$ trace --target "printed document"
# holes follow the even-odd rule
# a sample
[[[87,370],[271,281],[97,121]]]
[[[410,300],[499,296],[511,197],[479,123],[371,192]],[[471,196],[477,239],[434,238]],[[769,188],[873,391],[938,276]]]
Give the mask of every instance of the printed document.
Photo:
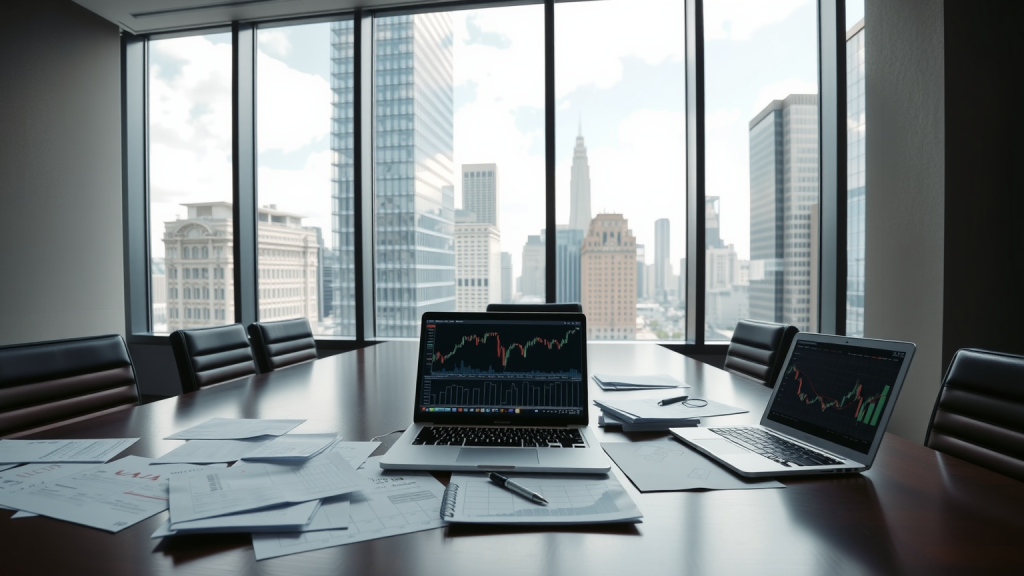
[[[42,483],[85,470],[96,467],[96,464],[73,464],[54,463],[50,464],[29,464],[16,469],[11,469],[0,472],[0,494],[11,494]],[[11,517],[12,519],[35,516],[35,514],[20,512]],[[15,508],[0,505],[0,508],[16,510]]]
[[[696,407],[691,407],[685,402],[678,402],[662,406],[658,404],[659,399],[650,399],[620,400],[609,401],[597,399],[593,402],[604,410],[613,414],[618,419],[631,423],[638,421],[676,420],[680,419],[709,417],[745,413],[749,410],[706,399],[706,406]]]
[[[299,529],[310,523],[320,506],[320,500],[314,500],[307,502],[278,506],[257,511],[233,514],[186,522],[179,522],[174,525],[174,530],[170,529],[171,520],[164,523],[151,537],[155,538],[185,533],[238,533],[279,531]]]
[[[619,375],[599,373],[595,373],[593,377],[598,386],[605,390],[634,390],[657,389],[685,387],[689,386],[667,374],[641,375]]]
[[[367,459],[381,444],[381,442],[352,442],[340,441],[331,449],[335,452],[339,454],[356,469],[360,468]]]
[[[139,440],[139,438],[119,439],[57,440],[0,440],[0,464],[63,462],[68,463],[104,463]]]
[[[184,465],[148,466],[153,459],[129,456],[117,461],[96,466],[38,484],[26,489],[10,493],[0,492],[0,504],[14,508],[111,532],[118,532],[166,509],[168,504],[168,478],[178,474],[188,474],[203,469],[195,466]]]
[[[269,435],[255,438],[236,440],[191,440],[155,460],[153,464],[186,463],[202,464],[232,462],[236,461],[273,440]]]
[[[296,503],[340,495],[368,488],[371,484],[338,454],[331,452],[297,464],[255,463],[241,462],[226,470],[217,470],[173,478],[170,485],[170,508],[171,528],[175,529],[176,523],[258,509],[288,503]]]
[[[457,472],[452,474],[442,505],[442,514],[446,520],[453,522],[516,524],[583,524],[588,523],[639,522],[643,515],[613,474],[591,475],[510,475],[510,479],[530,490],[541,495],[548,501],[547,505],[535,502],[490,481],[486,475]]]
[[[335,434],[286,434],[275,438],[271,441],[260,445],[243,456],[243,460],[303,460],[313,457],[341,439]]]
[[[773,480],[757,480],[745,479],[732,473],[698,452],[672,440],[636,443],[622,442],[605,442],[600,445],[641,492],[707,489],[714,490],[785,488],[783,484]]]
[[[446,523],[440,519],[439,510],[445,487],[428,473],[419,471],[384,471],[379,468],[379,457],[368,459],[366,466],[358,471],[372,482],[372,488],[349,495],[350,507],[348,529],[297,533],[252,534],[254,551],[257,561],[270,558],[441,527]]]
[[[224,418],[212,418],[204,422],[166,437],[165,439],[190,440],[222,440],[252,438],[264,435],[279,436],[284,434],[303,423],[306,419],[293,419],[289,420],[277,419],[246,419]]]

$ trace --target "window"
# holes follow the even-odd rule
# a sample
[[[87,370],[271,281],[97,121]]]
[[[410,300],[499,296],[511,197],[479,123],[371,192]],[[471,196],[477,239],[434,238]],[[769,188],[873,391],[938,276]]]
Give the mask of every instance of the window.
[[[208,248],[195,245],[199,241],[228,244],[231,237],[232,162],[231,157],[231,52],[231,34],[208,34],[150,41],[148,68],[149,111],[148,116],[150,197],[151,269],[159,263],[175,270],[179,249],[182,259],[208,258]],[[187,308],[183,323],[177,313],[166,314],[167,322],[153,324],[153,332],[167,332],[200,325],[186,320],[201,320]],[[159,284],[174,289],[181,287],[176,273],[153,278],[154,292]],[[199,279],[198,268],[185,268],[184,279]],[[184,288],[184,299],[191,298],[191,289]]]
[[[818,261],[836,257],[818,253],[821,205],[818,112],[819,13],[811,0],[742,2],[703,0],[705,137],[694,145],[704,153],[706,203],[689,215],[687,136],[695,124],[687,113],[686,31],[683,0],[559,1],[553,8],[554,85],[545,86],[545,8],[542,4],[470,6],[438,13],[429,6],[364,10],[372,35],[357,47],[355,23],[343,13],[333,21],[239,23],[239,55],[251,49],[254,69],[238,73],[240,94],[254,89],[253,136],[241,135],[239,156],[256,158],[252,185],[232,181],[233,114],[246,108],[232,105],[232,34],[225,33],[150,39],[145,73],[149,190],[151,328],[155,332],[218,324],[241,319],[307,318],[318,337],[416,337],[425,310],[482,310],[490,302],[582,302],[593,339],[726,342],[739,318],[761,318],[818,330],[819,295]],[[846,331],[863,333],[864,119],[862,1],[848,0],[847,83],[847,235],[838,242],[847,255]],[[692,296],[705,303],[703,318],[687,318],[687,261],[702,263],[705,281]],[[241,213],[254,220],[256,244],[236,234],[231,196],[238,183]],[[702,255],[686,239],[700,223],[706,230]],[[236,250],[246,276],[236,288],[232,268]],[[358,183],[354,161],[358,154],[370,163]],[[214,311],[182,305],[211,299]],[[547,229],[548,205],[554,205],[554,229]],[[546,173],[546,152],[554,154],[552,173]]]
[[[588,319],[589,338],[682,340],[685,331],[684,272],[679,262],[684,255],[686,205],[685,166],[685,35],[681,33],[684,3],[670,0],[615,0],[556,4],[556,70],[557,252],[557,302],[581,302]]]
[[[706,125],[706,238],[705,337],[709,340],[729,340],[736,323],[741,318],[787,323],[803,331],[817,331],[817,262],[811,254],[818,241],[817,219],[811,219],[819,207],[817,11],[814,2],[758,2],[757,9],[725,0],[704,1]]]

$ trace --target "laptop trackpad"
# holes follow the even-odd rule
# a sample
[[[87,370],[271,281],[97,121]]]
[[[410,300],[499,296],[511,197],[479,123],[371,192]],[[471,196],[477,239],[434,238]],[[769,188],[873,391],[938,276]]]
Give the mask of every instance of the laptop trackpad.
[[[750,451],[738,446],[727,440],[723,439],[694,439],[690,441],[701,446],[711,452],[718,455],[739,454],[750,454]]]
[[[525,448],[521,449],[511,448],[461,448],[455,463],[461,464],[484,465],[493,465],[497,467],[505,467],[535,465],[539,464],[537,450]]]

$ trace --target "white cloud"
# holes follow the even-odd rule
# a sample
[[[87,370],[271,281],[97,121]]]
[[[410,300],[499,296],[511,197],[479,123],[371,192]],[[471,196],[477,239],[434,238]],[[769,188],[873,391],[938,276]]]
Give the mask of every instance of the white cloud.
[[[749,40],[755,31],[783,21],[797,8],[813,3],[809,0],[711,0],[704,3],[704,34],[706,40]]]
[[[291,152],[329,135],[331,127],[332,103],[332,92],[329,83],[319,76],[294,70],[281,61],[268,55],[261,50],[257,57],[257,118],[259,151],[276,150]]]
[[[269,55],[282,60],[290,54],[292,46],[289,37],[292,31],[282,28],[266,29],[260,30],[257,36],[259,49]]]
[[[303,216],[303,225],[321,227],[327,247],[333,244],[331,236],[332,224],[331,195],[332,191],[331,172],[332,151],[326,149],[309,155],[304,165],[299,169],[289,170],[271,168],[263,165],[258,168],[258,205],[263,206],[274,203],[279,209]]]

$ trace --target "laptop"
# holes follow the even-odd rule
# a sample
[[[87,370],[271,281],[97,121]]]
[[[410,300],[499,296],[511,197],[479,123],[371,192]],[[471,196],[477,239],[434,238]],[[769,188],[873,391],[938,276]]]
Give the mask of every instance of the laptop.
[[[799,333],[794,337],[759,426],[713,426],[670,429],[674,436],[737,473],[749,477],[805,475],[831,473],[853,473],[867,470],[872,465],[916,348],[912,343],[815,334]]]
[[[588,387],[585,315],[578,313],[483,313],[427,312],[422,317],[413,423],[381,459],[381,469],[476,471],[515,471],[565,473],[602,473],[610,470],[611,463],[588,426]]]

